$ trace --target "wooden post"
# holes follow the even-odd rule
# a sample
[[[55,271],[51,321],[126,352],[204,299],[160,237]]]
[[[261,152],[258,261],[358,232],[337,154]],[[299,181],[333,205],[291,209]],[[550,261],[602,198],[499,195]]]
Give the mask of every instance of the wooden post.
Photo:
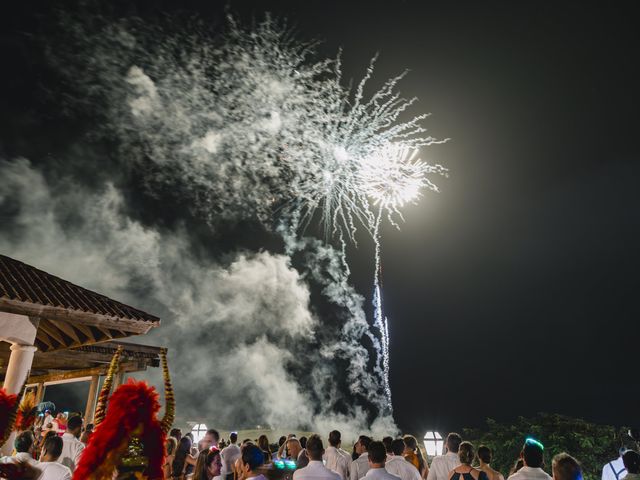
[[[99,375],[92,375],[90,385],[85,412],[84,419],[84,424],[86,425],[93,422],[94,413],[95,409],[99,383]]]
[[[37,382],[36,397],[36,405],[37,405],[42,402],[44,397],[45,391],[45,386],[43,382],[39,382],[38,384]]]
[[[116,390],[118,387],[124,383],[125,377],[124,379],[125,374],[124,369],[120,367],[120,370],[115,374],[113,384],[113,388],[112,392]]]

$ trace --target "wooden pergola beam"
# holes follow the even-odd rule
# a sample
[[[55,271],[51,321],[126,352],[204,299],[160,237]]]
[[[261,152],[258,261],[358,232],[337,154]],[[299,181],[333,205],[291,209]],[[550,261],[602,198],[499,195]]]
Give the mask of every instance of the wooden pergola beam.
[[[31,385],[32,384],[55,382],[70,380],[89,377],[105,375],[108,369],[108,365],[96,367],[85,369],[53,372],[45,375],[35,376],[29,377],[27,384]],[[135,362],[128,362],[122,364],[119,372],[126,373],[132,373],[146,370],[146,365]]]

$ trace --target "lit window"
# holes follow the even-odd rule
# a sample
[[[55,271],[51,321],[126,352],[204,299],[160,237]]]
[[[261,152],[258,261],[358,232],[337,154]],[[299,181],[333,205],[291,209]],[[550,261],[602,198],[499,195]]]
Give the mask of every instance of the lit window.
[[[197,443],[196,444],[203,438],[206,433],[208,429],[206,425],[207,424],[197,424],[192,428],[191,432],[194,438],[194,443]]]
[[[428,456],[432,457],[443,453],[444,442],[440,434],[436,431],[427,431],[424,437],[424,445]]]

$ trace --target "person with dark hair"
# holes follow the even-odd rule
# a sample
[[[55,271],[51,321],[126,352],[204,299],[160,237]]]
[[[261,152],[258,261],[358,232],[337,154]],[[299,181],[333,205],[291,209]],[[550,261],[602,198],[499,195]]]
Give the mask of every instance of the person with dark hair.
[[[91,436],[92,432],[93,434],[94,425],[93,423],[89,423],[84,428],[80,437],[80,441],[85,445],[87,445]]]
[[[218,443],[220,439],[220,435],[218,431],[214,429],[208,429],[202,438],[198,443],[198,450],[200,451],[204,450],[208,450],[212,447],[218,447]]]
[[[446,454],[437,456],[433,458],[427,477],[427,480],[447,480],[451,471],[460,465],[460,461],[458,455],[459,447],[462,441],[461,437],[458,433],[452,432],[447,435],[445,443],[446,449]]]
[[[341,476],[324,466],[322,459],[325,452],[322,440],[318,434],[312,434],[307,440],[305,450],[310,462],[307,466],[296,470],[293,475],[293,480],[341,480]]]
[[[79,440],[80,434],[82,433],[83,421],[82,417],[79,415],[73,415],[68,419],[66,431],[62,436],[63,444],[63,448],[58,462],[68,467],[73,472],[82,452],[86,445]]]
[[[619,457],[609,462],[603,467],[602,474],[602,480],[621,480],[627,475],[627,471],[624,465],[623,459],[623,455],[627,450],[623,445],[618,449]]]
[[[386,436],[382,438],[382,442],[384,445],[388,455],[392,453],[391,445],[393,441],[393,438],[390,436]]]
[[[42,472],[38,480],[71,480],[72,473],[70,469],[58,462],[58,461],[63,449],[63,442],[62,438],[55,435],[47,437],[44,443],[39,463],[37,468]]]
[[[301,445],[302,449],[306,449],[307,437],[305,436],[301,436],[299,440]]]
[[[449,480],[487,480],[487,476],[485,472],[472,467],[471,465],[475,457],[475,450],[473,444],[467,441],[464,441],[459,444],[458,451],[458,457],[461,464],[452,470],[449,475]]]
[[[255,480],[266,480],[265,476],[259,472],[259,468],[264,464],[264,457],[262,451],[258,446],[251,444],[246,444],[242,449],[242,454],[240,458],[241,465],[240,470],[240,474],[243,480],[247,480],[251,478]]]
[[[209,449],[200,451],[196,463],[193,476],[192,475],[191,480],[211,480],[220,474],[222,467],[222,463],[220,451],[217,447],[212,447]]]
[[[258,437],[258,446],[263,452],[265,458],[264,463],[268,464],[272,462],[272,455],[270,447],[269,439],[268,439],[267,435],[263,434]]]
[[[479,469],[485,472],[489,480],[504,480],[504,476],[499,472],[491,467],[490,465],[492,458],[492,452],[490,448],[482,444],[478,449],[477,454],[479,461]]]
[[[561,453],[556,455],[555,455],[552,461],[552,472],[554,480],[582,480],[583,476],[581,467],[578,461],[570,455],[566,453]]]
[[[368,449],[371,442],[371,438],[365,435],[361,435],[355,445],[355,451],[358,456],[351,464],[349,475],[350,480],[359,480],[365,476],[369,469]]]
[[[342,480],[348,480],[349,468],[351,461],[351,457],[349,453],[341,449],[341,432],[334,430],[330,432],[328,440],[329,446],[325,449],[325,453],[323,457],[326,467],[340,476]]]
[[[406,444],[404,439],[399,438],[391,441],[391,453],[388,453],[385,468],[389,473],[397,476],[404,480],[421,480],[421,476],[420,474],[413,464],[406,460],[405,456]]]
[[[223,465],[223,469],[222,473],[223,477],[227,475],[233,471],[233,466],[238,458],[240,458],[241,452],[240,448],[237,444],[238,438],[237,432],[231,432],[229,436],[229,445],[222,449],[221,453],[221,457]]]
[[[3,457],[0,459],[0,463],[14,463],[12,464],[25,463],[34,466],[38,464],[33,455],[35,442],[35,438],[33,434],[30,430],[27,430],[19,433],[14,440],[14,448],[16,453],[12,456],[8,457]]]
[[[637,452],[632,450],[626,450],[622,457],[624,465],[628,473],[623,480],[640,480],[640,454]]]
[[[172,472],[173,478],[183,478],[183,476],[190,473],[197,460],[198,459],[192,457],[190,453],[192,445],[191,439],[185,435],[180,440],[176,451],[172,466]]]
[[[369,468],[364,478],[367,480],[399,480],[401,478],[388,472],[385,468],[387,453],[384,444],[380,441],[371,441],[368,446],[368,458]]]
[[[527,438],[523,446],[521,453],[521,457],[523,461],[523,467],[508,478],[511,480],[551,480],[551,477],[541,468],[544,464],[544,446],[538,441],[532,438]]]
[[[180,428],[172,428],[170,432],[169,436],[175,438],[177,443],[179,443],[182,437],[182,432]]]

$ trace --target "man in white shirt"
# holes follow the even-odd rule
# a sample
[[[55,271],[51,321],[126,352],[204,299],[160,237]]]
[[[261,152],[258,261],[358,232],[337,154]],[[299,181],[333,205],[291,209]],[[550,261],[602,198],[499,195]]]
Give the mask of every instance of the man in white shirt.
[[[342,480],[348,480],[349,472],[349,467],[352,459],[349,453],[341,449],[341,433],[336,430],[329,433],[329,445],[326,449],[323,458],[326,467],[340,476]]]
[[[390,473],[385,469],[386,457],[386,449],[383,443],[379,441],[371,441],[368,447],[368,455],[369,469],[364,478],[367,480],[401,480],[399,477]]]
[[[619,457],[611,461],[604,466],[602,470],[602,480],[620,480],[626,476],[627,472],[623,462],[623,456],[626,451],[626,447],[621,447],[619,450]]]
[[[322,458],[325,452],[321,438],[316,434],[312,434],[307,440],[305,449],[310,462],[306,467],[296,470],[293,475],[293,480],[342,480],[339,475],[323,465]]]
[[[451,471],[460,465],[458,454],[459,447],[462,442],[461,436],[454,432],[448,434],[446,441],[446,446],[447,454],[435,456],[432,461],[427,478],[427,480],[448,480]]]
[[[61,437],[55,436],[51,436],[45,440],[41,456],[41,461],[37,467],[41,473],[37,480],[71,480],[72,473],[69,468],[57,462],[62,452],[63,446],[63,441]]]
[[[237,437],[238,437],[236,432],[232,432],[229,437],[230,444],[222,450],[220,454],[223,464],[223,469],[221,473],[224,479],[224,475],[233,471],[233,466],[236,460],[241,456],[241,452],[240,448],[237,444]]]
[[[551,480],[551,477],[542,469],[543,461],[544,448],[542,444],[536,440],[531,438],[527,438],[523,447],[521,454],[524,466],[519,470],[508,478],[510,480]]]
[[[421,480],[421,476],[415,466],[406,460],[403,455],[406,445],[403,439],[399,438],[392,441],[391,448],[392,453],[387,455],[387,458],[385,468],[388,472],[399,477],[403,480]]]
[[[83,421],[82,417],[79,415],[74,415],[69,418],[67,424],[67,430],[62,436],[63,445],[61,454],[57,462],[66,466],[73,472],[77,464],[81,454],[85,447],[85,445],[78,439],[82,431]]]
[[[296,462],[296,468],[303,468],[308,465],[309,459],[299,440],[294,437],[292,437],[286,441],[286,451],[288,454],[288,458]]]
[[[356,452],[359,456],[357,459],[352,461],[350,465],[349,476],[350,480],[359,480],[365,476],[369,469],[368,448],[371,442],[370,438],[364,435],[361,435],[355,445]]]
[[[33,457],[33,449],[35,441],[33,434],[30,430],[26,430],[17,435],[14,441],[15,455],[8,457],[3,457],[0,461],[3,463],[26,463],[32,466],[37,466],[38,462]]]

